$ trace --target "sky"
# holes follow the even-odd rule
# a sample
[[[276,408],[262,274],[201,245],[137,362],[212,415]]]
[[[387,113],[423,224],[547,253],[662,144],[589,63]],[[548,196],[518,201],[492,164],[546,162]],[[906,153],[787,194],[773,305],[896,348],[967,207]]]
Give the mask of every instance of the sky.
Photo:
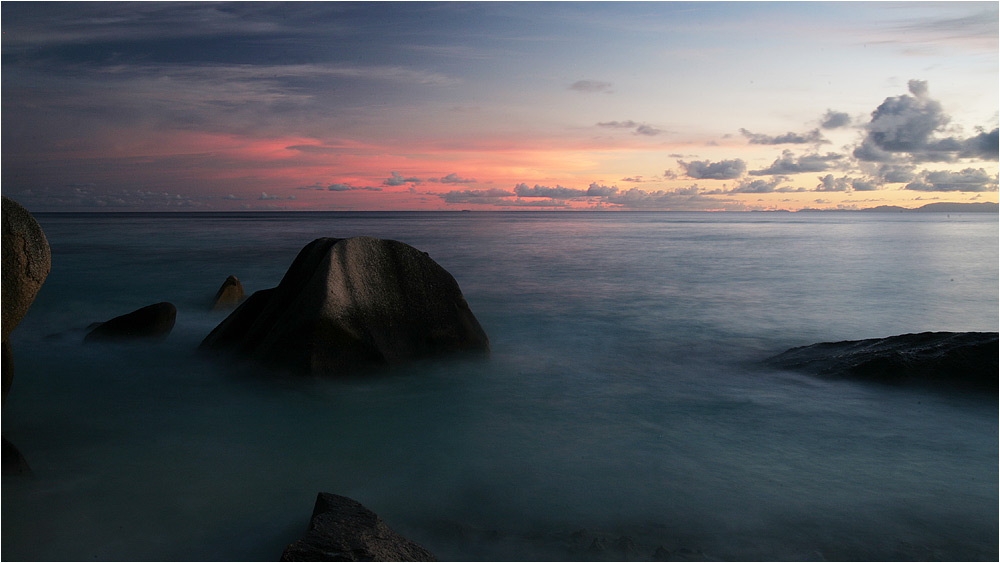
[[[0,6],[2,34],[2,169],[0,191],[34,211],[417,210],[793,210],[998,201],[998,67],[998,3],[994,2],[180,2],[3,2]]]

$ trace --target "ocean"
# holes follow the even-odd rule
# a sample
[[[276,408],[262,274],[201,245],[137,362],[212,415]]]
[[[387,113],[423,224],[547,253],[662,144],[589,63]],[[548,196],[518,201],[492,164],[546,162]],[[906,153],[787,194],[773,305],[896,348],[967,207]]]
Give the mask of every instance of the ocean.
[[[348,495],[379,514],[391,527],[446,560],[680,559],[685,560],[998,560],[998,398],[818,377],[766,368],[760,362],[793,346],[928,331],[996,331],[998,327],[998,219],[989,213],[692,213],[598,212],[36,214],[52,248],[52,270],[28,314],[12,335],[15,381],[3,409],[3,435],[20,448],[35,473],[32,479],[3,477],[2,559],[6,560],[274,560],[304,532],[319,491]],[[314,238],[364,235],[400,240],[422,250],[454,275],[492,344],[490,359],[447,358],[368,377],[299,379],[201,356],[195,348],[227,313],[209,311],[209,302],[228,275],[238,275],[248,293],[275,286],[300,249]],[[86,326],[164,300],[178,306],[177,323],[168,339],[152,344],[83,344]]]

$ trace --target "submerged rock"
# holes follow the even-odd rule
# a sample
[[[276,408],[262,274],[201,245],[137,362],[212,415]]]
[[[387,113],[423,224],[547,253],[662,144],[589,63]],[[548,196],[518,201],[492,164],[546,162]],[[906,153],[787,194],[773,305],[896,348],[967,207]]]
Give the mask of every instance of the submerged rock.
[[[998,388],[998,332],[926,332],[874,339],[821,343],[792,349],[766,360],[766,364],[784,369],[802,371],[823,376],[860,378],[888,383],[930,382],[979,389],[996,393]]]
[[[489,353],[489,340],[468,305],[454,277],[423,252],[401,242],[367,237],[344,239],[320,238],[303,247],[276,288],[255,292],[204,339],[200,349],[232,352],[269,366],[310,374],[346,374],[374,368],[394,366],[420,358],[461,351]]]
[[[388,527],[380,517],[353,499],[329,493],[319,493],[315,505],[308,531],[301,539],[287,546],[281,557],[281,561],[436,561],[433,555],[424,548],[400,535]]]
[[[85,342],[130,340],[141,339],[158,339],[165,338],[171,331],[175,323],[177,310],[173,304],[166,302],[161,302],[141,308],[130,313],[116,317],[98,325],[85,336]]]
[[[236,276],[230,275],[218,290],[212,302],[212,310],[223,310],[236,308],[245,298],[245,294],[242,284]]]

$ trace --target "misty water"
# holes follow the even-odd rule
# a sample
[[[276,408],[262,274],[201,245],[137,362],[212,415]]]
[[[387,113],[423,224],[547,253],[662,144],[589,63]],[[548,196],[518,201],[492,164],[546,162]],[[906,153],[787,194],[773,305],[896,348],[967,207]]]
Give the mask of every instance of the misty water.
[[[274,560],[304,532],[318,491],[353,497],[443,560],[651,559],[660,545],[675,559],[746,560],[998,559],[998,413],[996,397],[821,378],[760,367],[759,362],[790,347],[824,341],[870,338],[924,331],[996,331],[998,327],[998,221],[994,214],[763,213],[529,213],[37,214],[52,248],[52,271],[27,316],[13,334],[15,383],[3,409],[3,433],[28,459],[34,478],[3,477],[2,555],[4,560]],[[208,310],[208,302],[228,275],[237,274],[248,292],[275,286],[299,250],[317,236],[395,238],[425,251],[455,276],[493,345],[488,360],[453,359],[424,363],[378,376],[335,379],[282,377],[236,362],[211,360],[195,352],[202,338],[227,315]],[[168,339],[154,344],[82,344],[85,326],[163,300],[178,306],[177,324]],[[634,543],[634,552],[613,551],[622,535]],[[610,546],[602,555],[586,551],[596,541]]]

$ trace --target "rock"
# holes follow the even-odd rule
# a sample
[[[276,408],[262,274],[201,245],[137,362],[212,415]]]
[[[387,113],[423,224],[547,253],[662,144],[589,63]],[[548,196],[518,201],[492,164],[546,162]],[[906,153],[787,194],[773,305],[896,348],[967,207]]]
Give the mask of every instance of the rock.
[[[401,242],[366,237],[344,239],[320,238],[303,247],[276,288],[255,292],[207,336],[201,344],[201,350],[227,351],[275,368],[311,374],[343,374],[403,364],[415,359],[455,352],[489,353],[489,341],[452,276],[425,253]]]
[[[218,290],[213,300],[212,306],[212,310],[224,310],[236,308],[245,298],[245,294],[242,284],[236,276],[230,275]]]
[[[2,321],[3,371],[2,375],[3,383],[2,399],[5,400],[13,381],[13,360],[9,338],[12,332],[28,311],[51,268],[51,252],[46,238],[40,226],[31,214],[17,202],[2,196],[2,235],[0,239],[0,273],[2,292],[0,296]]]
[[[25,459],[18,449],[10,442],[6,438],[2,438],[2,473],[5,475],[31,475],[32,473]]]
[[[6,197],[2,197],[2,281],[2,337],[6,340],[27,312],[51,268],[51,254],[47,240],[41,228],[33,216],[18,203]]]
[[[616,540],[614,544],[614,551],[617,556],[619,561],[632,561],[636,560],[637,551],[635,542],[631,537],[623,535]]]
[[[654,552],[651,561],[670,561],[671,557],[671,554],[663,545],[659,545]]]
[[[308,530],[301,539],[287,546],[281,557],[281,561],[436,561],[433,555],[427,550],[390,529],[382,519],[359,503],[349,498],[329,493],[319,493]]]
[[[176,320],[176,308],[173,304],[166,302],[161,302],[141,308],[130,313],[116,317],[98,325],[85,336],[85,342],[102,341],[112,341],[142,339],[163,339],[171,332]]]
[[[945,384],[955,387],[967,387],[997,393],[998,387],[998,332],[926,332],[857,341],[830,342],[795,348],[764,361],[767,365],[792,370],[802,371],[823,376],[860,378],[893,384],[918,382]]]

